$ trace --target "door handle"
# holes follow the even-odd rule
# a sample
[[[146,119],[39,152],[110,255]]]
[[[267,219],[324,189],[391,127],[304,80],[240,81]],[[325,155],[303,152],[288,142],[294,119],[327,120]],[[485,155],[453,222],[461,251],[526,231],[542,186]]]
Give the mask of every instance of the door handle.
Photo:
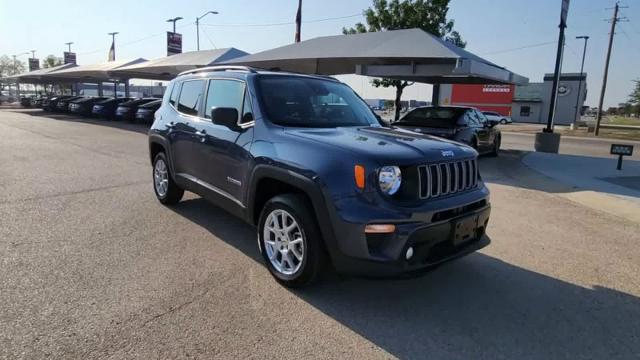
[[[207,136],[206,130],[202,129],[204,130],[197,131],[196,130],[195,135],[199,137],[200,138],[200,142],[204,143],[206,140],[206,134]]]
[[[172,120],[172,122],[170,122],[165,125],[168,129],[172,129],[175,128],[175,124]]]

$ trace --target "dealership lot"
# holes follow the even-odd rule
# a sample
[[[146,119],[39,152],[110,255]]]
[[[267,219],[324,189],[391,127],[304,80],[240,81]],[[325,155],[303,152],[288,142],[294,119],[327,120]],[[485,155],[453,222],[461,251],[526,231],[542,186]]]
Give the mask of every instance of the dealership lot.
[[[0,307],[0,358],[163,358],[186,357],[217,358],[350,358],[483,358],[568,358],[632,358],[640,356],[640,225],[572,202],[558,195],[574,190],[524,168],[516,151],[481,160],[482,173],[491,188],[493,208],[489,234],[493,242],[488,248],[415,279],[375,280],[332,275],[314,288],[292,291],[276,284],[260,261],[253,229],[191,193],[174,209],[160,205],[153,195],[145,126],[87,120],[65,115],[46,115],[38,110],[20,111],[0,110],[0,190]]]

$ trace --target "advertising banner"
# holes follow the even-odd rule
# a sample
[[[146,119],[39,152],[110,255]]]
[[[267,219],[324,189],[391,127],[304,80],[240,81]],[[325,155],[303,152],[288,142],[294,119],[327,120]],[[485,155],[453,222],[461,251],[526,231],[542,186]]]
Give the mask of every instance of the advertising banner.
[[[76,61],[76,53],[72,52],[64,52],[64,64],[69,64],[69,63],[73,64],[77,64]]]
[[[29,66],[29,71],[32,71],[37,70],[40,68],[39,65],[39,59],[37,58],[29,58],[28,62]]]
[[[182,53],[182,34],[171,32],[167,32],[167,56],[178,54]]]

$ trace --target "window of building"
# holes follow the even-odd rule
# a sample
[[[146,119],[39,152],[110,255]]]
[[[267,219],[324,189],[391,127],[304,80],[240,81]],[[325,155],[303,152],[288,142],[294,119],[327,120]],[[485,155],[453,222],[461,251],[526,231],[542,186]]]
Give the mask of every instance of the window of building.
[[[531,116],[530,115],[531,111],[530,106],[521,106],[520,109],[520,116],[525,117]]]
[[[201,101],[203,90],[204,80],[195,80],[191,81],[187,81],[183,82],[177,109],[178,111],[188,115],[196,116],[198,115],[198,111]]]
[[[227,108],[234,108],[238,111],[238,115],[242,113],[243,99],[245,91],[245,86],[243,82],[232,80],[210,80],[207,95],[205,117],[211,120],[211,109],[220,107]]]

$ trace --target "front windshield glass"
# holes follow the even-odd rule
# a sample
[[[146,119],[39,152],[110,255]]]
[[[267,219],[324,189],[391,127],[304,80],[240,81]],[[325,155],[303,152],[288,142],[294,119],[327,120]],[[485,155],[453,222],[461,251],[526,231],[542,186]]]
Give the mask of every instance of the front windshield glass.
[[[403,125],[419,126],[437,128],[447,128],[456,127],[459,119],[465,110],[457,108],[421,108],[413,110],[394,124]]]
[[[345,85],[335,81],[296,76],[266,76],[259,77],[258,84],[259,92],[266,115],[273,123],[284,126],[323,128],[345,126],[381,126],[371,110],[363,100],[356,95],[352,89]]]

